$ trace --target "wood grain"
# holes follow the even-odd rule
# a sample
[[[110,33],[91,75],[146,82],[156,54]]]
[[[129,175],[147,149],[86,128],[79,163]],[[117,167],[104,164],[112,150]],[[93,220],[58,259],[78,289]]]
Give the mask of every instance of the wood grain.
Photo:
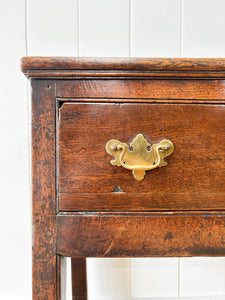
[[[55,101],[54,82],[50,81],[42,81],[34,80],[32,83],[32,179],[32,190],[33,240],[33,299],[48,299],[53,300],[58,299],[59,287],[59,279],[58,272],[59,264],[56,253],[56,222],[55,218],[56,210],[56,201],[55,188],[56,184],[55,177]]]
[[[187,70],[214,71],[225,71],[225,58],[215,58],[217,59],[209,58],[130,58],[126,58],[100,57],[102,58],[95,57],[91,58],[73,57],[25,57],[21,59],[21,66],[23,73],[27,70],[34,69],[50,70],[63,69],[61,70],[82,69],[97,70],[106,69],[133,70],[133,69],[146,70],[152,69],[157,70],[178,70],[183,71]]]
[[[156,59],[158,58],[84,58],[52,57],[25,57],[21,59],[21,68],[27,77],[36,78],[64,78],[68,77],[72,78],[81,77],[125,77],[129,76],[136,77],[150,76],[157,77],[161,76],[172,77],[216,77],[225,77],[225,59],[212,59],[168,58]]]
[[[224,190],[225,158],[224,154],[225,144],[224,136],[225,132],[225,59],[159,59],[127,58],[66,58],[28,57],[21,60],[21,67],[26,76],[32,79],[32,167],[33,253],[33,299],[61,299],[60,289],[61,273],[63,271],[62,256],[70,256],[77,260],[73,260],[75,296],[86,297],[85,292],[84,261],[85,257],[194,256],[225,256],[225,195]],[[167,158],[168,166],[150,171],[142,182],[138,182],[133,178],[131,171],[110,165],[110,157],[105,150],[106,141],[115,138],[129,144],[138,133],[143,133],[150,143],[156,143],[165,138],[170,139],[175,145],[174,153]],[[58,208],[63,211],[57,214]]]
[[[72,294],[73,300],[87,300],[87,285],[86,266],[86,258],[72,258],[71,260],[72,280]]]
[[[224,245],[225,241],[225,217],[224,213],[213,214],[207,213],[196,214],[190,213],[175,213],[129,214],[83,214],[61,213],[57,217],[58,232],[57,237],[57,250],[61,255],[76,256],[107,257],[159,257],[166,256],[170,257],[177,256],[183,257],[188,256],[225,256],[225,249]]]
[[[150,100],[158,100],[160,101],[165,100],[169,102],[180,101],[186,102],[191,100],[196,103],[199,100],[206,100],[212,102],[225,100],[225,85],[223,80],[200,80],[196,81],[184,80],[155,80],[151,79],[145,80],[102,80],[87,80],[85,81],[77,80],[72,83],[69,81],[61,81],[56,83],[56,89],[57,97],[68,98],[73,98],[73,99],[61,99],[61,101],[74,101],[75,98],[93,98],[96,102],[95,98],[110,102],[120,101],[131,102],[139,102],[137,101],[147,102]]]
[[[64,211],[103,210],[121,211],[170,210],[206,210],[211,209],[216,210],[225,209],[225,198],[223,180],[225,173],[225,158],[224,154],[225,144],[224,136],[225,128],[225,106],[221,105],[139,104],[86,104],[64,103],[60,109],[59,130],[59,208]],[[113,157],[108,155],[105,150],[105,145],[109,139],[116,139],[129,144],[138,133],[142,133],[149,142],[156,143],[165,138],[171,140],[175,147],[173,154],[165,160],[169,163],[166,167],[158,168],[148,172],[143,181],[139,182],[134,179],[131,171],[121,167],[111,166],[110,161]]]

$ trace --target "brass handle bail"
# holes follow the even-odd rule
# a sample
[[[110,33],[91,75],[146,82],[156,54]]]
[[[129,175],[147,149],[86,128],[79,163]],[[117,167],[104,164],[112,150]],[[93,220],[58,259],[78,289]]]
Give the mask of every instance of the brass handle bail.
[[[164,160],[164,158],[172,154],[174,147],[173,143],[169,140],[165,139],[156,144],[151,145],[144,137],[143,134],[138,134],[130,144],[130,146],[126,144],[114,139],[110,140],[106,143],[106,152],[115,157],[111,161],[111,165],[122,166],[127,169],[132,170],[133,175],[136,180],[141,181],[144,177],[147,172],[145,171],[168,165]]]

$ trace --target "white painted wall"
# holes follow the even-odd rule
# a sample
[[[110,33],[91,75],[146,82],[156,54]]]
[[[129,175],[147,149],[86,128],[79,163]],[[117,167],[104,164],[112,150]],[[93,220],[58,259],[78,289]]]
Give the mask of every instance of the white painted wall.
[[[0,0],[0,83],[1,99],[0,122],[0,162],[1,210],[0,226],[1,230],[0,265],[0,299],[6,300],[13,299],[31,300],[31,204],[29,195],[28,122],[30,115],[28,114],[29,108],[27,81],[20,71],[19,58],[26,55],[49,56],[136,56],[159,57],[225,57],[225,0],[53,0],[14,0],[8,1]],[[225,299],[225,258],[209,258],[111,259],[90,259],[88,261],[88,285],[89,299],[169,299],[180,297],[186,299]],[[68,279],[68,300],[71,294],[71,286]]]

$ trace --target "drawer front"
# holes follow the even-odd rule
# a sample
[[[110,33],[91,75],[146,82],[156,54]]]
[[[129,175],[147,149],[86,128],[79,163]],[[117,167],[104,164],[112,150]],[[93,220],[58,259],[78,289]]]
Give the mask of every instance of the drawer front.
[[[59,209],[63,211],[119,211],[196,210],[223,210],[225,206],[224,180],[225,176],[225,105],[195,104],[138,104],[128,103],[124,104],[104,103],[65,103],[59,108],[58,129],[58,189]],[[143,181],[136,181],[130,170],[109,164],[112,158],[105,150],[106,143],[113,138],[129,145],[139,132],[152,144],[159,143],[162,139],[167,139],[173,142],[174,148],[173,154],[165,158],[168,164],[167,166],[147,171]]]

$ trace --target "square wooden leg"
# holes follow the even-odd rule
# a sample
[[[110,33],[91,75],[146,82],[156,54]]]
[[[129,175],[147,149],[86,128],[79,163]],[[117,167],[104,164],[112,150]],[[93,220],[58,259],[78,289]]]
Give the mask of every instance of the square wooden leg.
[[[87,300],[87,288],[86,269],[86,258],[72,258],[71,261],[72,281],[72,290],[73,300]]]

